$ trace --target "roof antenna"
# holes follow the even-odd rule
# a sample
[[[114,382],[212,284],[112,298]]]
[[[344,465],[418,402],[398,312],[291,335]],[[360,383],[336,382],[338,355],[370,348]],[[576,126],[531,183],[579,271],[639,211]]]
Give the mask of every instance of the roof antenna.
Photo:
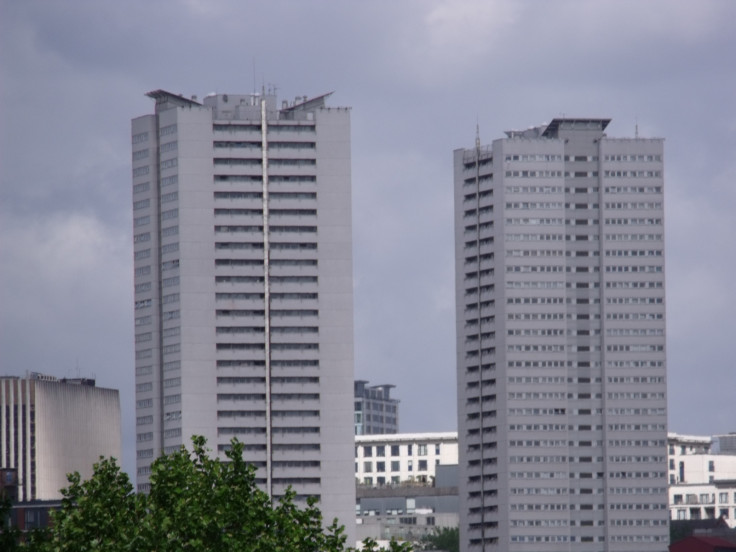
[[[478,118],[476,118],[476,136],[475,143],[476,149],[479,153],[480,149],[480,144],[481,144],[480,140],[479,129],[479,125]]]
[[[638,116],[636,117],[635,118],[635,138],[639,138],[638,120]]]
[[[256,64],[255,57],[252,58],[253,79],[253,95],[255,96],[257,91],[256,89],[257,85],[256,76]]]

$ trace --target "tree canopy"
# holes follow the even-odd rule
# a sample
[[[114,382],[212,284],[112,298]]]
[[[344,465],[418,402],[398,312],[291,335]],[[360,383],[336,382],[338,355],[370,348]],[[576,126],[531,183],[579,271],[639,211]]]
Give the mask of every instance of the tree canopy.
[[[64,489],[61,509],[53,514],[53,525],[46,533],[19,545],[20,550],[67,552],[175,551],[206,552],[348,552],[344,530],[335,520],[326,529],[315,500],[310,499],[303,509],[294,503],[295,493],[290,490],[279,501],[273,501],[256,486],[255,469],[242,459],[243,445],[234,440],[225,462],[209,456],[204,438],[193,437],[191,452],[184,448],[155,460],[151,467],[149,494],[136,494],[128,477],[113,459],[100,459],[90,480],[82,481],[78,473],[69,475],[70,485]],[[410,552],[410,545],[392,542],[389,548],[392,552]],[[376,542],[367,540],[362,550],[377,551]]]
[[[419,544],[421,550],[440,550],[448,552],[459,552],[459,528],[442,527],[442,528],[437,527],[432,533],[422,538]]]

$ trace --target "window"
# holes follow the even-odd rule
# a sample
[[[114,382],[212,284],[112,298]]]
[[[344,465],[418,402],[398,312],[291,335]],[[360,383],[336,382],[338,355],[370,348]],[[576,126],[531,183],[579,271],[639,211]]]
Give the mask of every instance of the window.
[[[363,446],[363,456],[366,457],[372,457],[372,446]]]
[[[174,378],[164,379],[163,384],[164,388],[167,388],[180,386],[181,382],[181,378],[180,377],[176,377]]]
[[[407,467],[407,471],[413,471],[413,460],[409,459],[408,462]]]
[[[418,471],[426,471],[427,469],[427,460],[423,460],[423,459],[418,461]]]
[[[392,472],[396,472],[400,471],[400,461],[391,461],[391,470]]]
[[[418,444],[417,449],[417,454],[420,456],[426,456],[427,454],[427,445],[425,444]]]
[[[151,289],[151,282],[143,282],[143,283],[135,285],[135,291],[136,293],[140,293],[146,291],[150,291]]]
[[[164,403],[165,405],[172,404],[176,404],[181,402],[181,395],[179,394],[174,394],[176,395],[172,395],[164,396]]]
[[[380,462],[376,462],[376,471],[379,472],[384,472],[386,471],[385,466],[385,462],[379,461]]]
[[[171,176],[165,177],[161,179],[161,187],[169,186],[170,185],[174,184],[178,184],[178,175],[175,175]]]
[[[150,223],[150,217],[151,216],[147,215],[146,216],[138,217],[134,219],[134,227],[138,227],[146,225]]]
[[[407,455],[411,456],[412,454],[413,456],[413,446],[412,444],[408,444],[407,447]]]
[[[176,133],[177,131],[177,126],[176,124],[173,124],[159,128],[159,136],[164,136]]]
[[[364,462],[364,467],[363,471],[367,473],[369,473],[373,471],[372,468],[372,463],[371,461],[368,461]]]
[[[160,148],[160,152],[166,152],[173,151],[177,150],[178,145],[177,141],[171,141],[173,142],[168,142],[161,145]]]
[[[708,468],[709,472],[713,472],[715,471],[715,467],[714,462],[712,459],[710,462],[709,460],[709,464]]]
[[[385,455],[385,445],[379,445],[377,446],[376,447],[376,456],[379,457],[384,457]]]
[[[720,504],[724,504],[728,503],[728,493],[726,492],[723,492],[719,493],[719,502]]]
[[[391,445],[391,456],[399,456],[400,454],[400,446],[398,445]]]
[[[435,455],[440,455],[440,449],[441,451],[440,445],[441,444],[435,444]]]
[[[164,170],[177,167],[179,161],[175,158],[172,159],[164,160],[160,162],[160,166],[161,170]]]

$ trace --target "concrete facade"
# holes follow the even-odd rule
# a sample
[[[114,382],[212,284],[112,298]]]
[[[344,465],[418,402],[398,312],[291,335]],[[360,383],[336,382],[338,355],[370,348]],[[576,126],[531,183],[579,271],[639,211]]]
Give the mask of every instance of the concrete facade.
[[[394,386],[389,384],[369,386],[366,380],[356,380],[354,385],[355,415],[354,413],[355,435],[388,434],[398,434],[399,422],[399,400],[391,397],[391,390]]]
[[[461,548],[465,551],[664,552],[668,542],[666,429],[663,139],[611,138],[605,134],[609,119],[561,119],[523,131],[508,131],[504,139],[454,152],[458,406],[459,427]]]
[[[358,542],[370,538],[380,541],[389,541],[393,539],[409,541],[419,541],[423,536],[433,533],[438,527],[457,528],[459,523],[458,508],[457,465],[442,465],[437,468],[437,479],[430,485],[411,485],[380,487],[359,487],[357,492],[356,515]]]
[[[155,112],[132,120],[137,446],[138,491],[148,490],[150,464],[160,453],[175,450],[196,434],[206,436],[209,446],[222,456],[233,437],[245,443],[245,458],[257,467],[258,482],[271,496],[278,497],[291,485],[301,500],[317,495],[326,521],[338,516],[351,532],[354,504],[352,453],[353,322],[350,129],[350,109],[326,107],[326,96],[278,103],[274,93],[208,95],[201,103],[159,90],[147,94],[156,101]]]
[[[356,506],[357,536],[359,540],[369,537],[381,542],[393,539],[419,541],[421,537],[434,531],[436,527],[458,527],[458,456],[457,433],[453,432],[385,435],[356,436],[356,460],[355,464],[357,491]]]
[[[61,499],[60,489],[68,486],[67,474],[77,471],[84,480],[92,477],[94,464],[100,456],[121,458],[121,432],[119,395],[117,390],[95,387],[95,380],[83,379],[58,380],[54,377],[31,374],[28,378],[0,377],[0,468],[15,468],[17,476],[17,499],[21,501]]]
[[[443,432],[441,433],[411,433],[387,435],[364,435],[355,437],[355,478],[358,485],[372,486],[399,485],[405,483],[416,483],[423,484],[434,480],[436,467],[440,465],[454,465],[458,463],[458,455],[457,432]]]
[[[730,436],[697,436],[668,433],[669,505],[671,520],[700,520],[722,518],[730,528],[736,528],[736,451],[727,446]]]

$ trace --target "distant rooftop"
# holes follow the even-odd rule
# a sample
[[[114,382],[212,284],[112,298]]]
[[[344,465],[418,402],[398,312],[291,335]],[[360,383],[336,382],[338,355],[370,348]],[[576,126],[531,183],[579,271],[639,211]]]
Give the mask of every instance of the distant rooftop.
[[[176,105],[194,105],[201,106],[202,104],[196,101],[196,96],[192,96],[192,98],[188,99],[181,94],[174,94],[164,90],[158,89],[146,93],[147,96],[156,100],[157,104],[162,103],[170,102]]]
[[[667,436],[669,440],[673,440],[682,442],[686,442],[702,444],[707,444],[711,443],[712,438],[710,436],[706,436],[690,435],[680,434],[672,432],[668,432]]]
[[[82,377],[74,378],[59,378],[55,376],[41,373],[39,372],[27,372],[25,378],[10,375],[0,376],[0,379],[23,379],[37,381],[77,385],[84,385],[94,387],[97,381],[93,378],[86,378]]]
[[[560,129],[569,130],[596,130],[603,132],[611,121],[611,118],[555,118],[548,124],[544,123],[541,125],[522,130],[508,130],[504,133],[510,138],[538,138],[542,137],[553,138],[557,137]]]
[[[256,120],[260,118],[262,100],[266,102],[266,109],[270,116],[288,120],[296,120],[309,119],[308,113],[326,107],[325,101],[333,92],[322,94],[312,98],[305,96],[296,96],[293,101],[283,100],[279,109],[277,105],[276,88],[270,88],[259,93],[255,92],[244,94],[214,93],[207,94],[200,103],[197,96],[193,95],[189,98],[182,94],[176,94],[160,89],[149,91],[146,95],[156,101],[156,111],[161,112],[175,107],[206,108],[213,110],[215,119],[234,120]]]
[[[356,441],[361,443],[380,442],[384,442],[429,441],[457,440],[458,436],[457,432],[430,432],[428,433],[408,433],[388,434],[366,435],[356,435]]]

